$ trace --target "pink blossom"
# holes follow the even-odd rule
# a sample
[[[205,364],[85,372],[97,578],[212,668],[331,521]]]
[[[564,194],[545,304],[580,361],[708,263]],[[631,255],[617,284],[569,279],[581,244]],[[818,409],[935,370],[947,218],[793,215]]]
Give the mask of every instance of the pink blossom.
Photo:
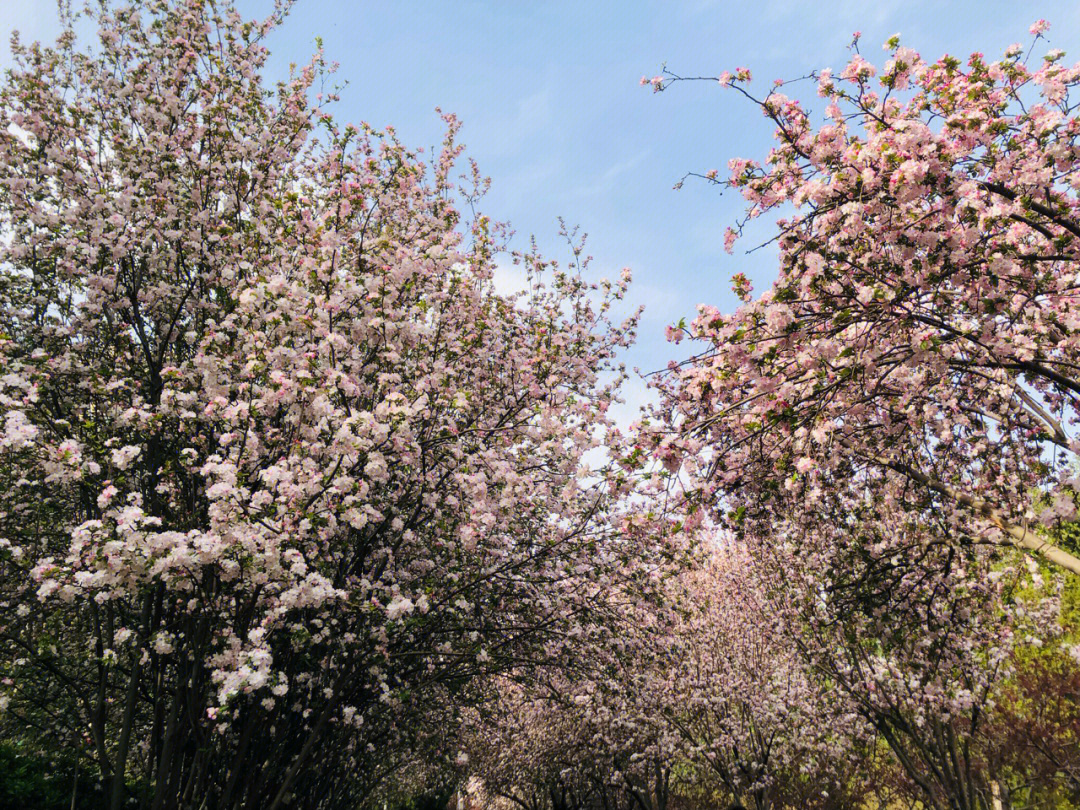
[[[111,456],[112,463],[120,470],[125,470],[136,459],[142,454],[142,448],[138,446],[130,445],[112,451]]]

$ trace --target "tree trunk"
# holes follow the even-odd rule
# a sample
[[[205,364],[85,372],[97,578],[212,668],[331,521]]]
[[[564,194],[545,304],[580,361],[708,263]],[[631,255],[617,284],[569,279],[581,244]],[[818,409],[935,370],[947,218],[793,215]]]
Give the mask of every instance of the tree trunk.
[[[995,779],[990,779],[991,801],[991,810],[1003,810],[1003,806],[1001,798],[1001,790],[999,782]]]

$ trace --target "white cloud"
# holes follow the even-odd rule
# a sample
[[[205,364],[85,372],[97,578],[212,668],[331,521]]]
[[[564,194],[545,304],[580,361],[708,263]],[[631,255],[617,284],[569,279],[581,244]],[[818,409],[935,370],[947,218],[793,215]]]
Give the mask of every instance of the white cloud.
[[[630,377],[621,388],[621,398],[624,402],[614,404],[609,410],[609,414],[615,423],[624,431],[628,430],[629,426],[640,419],[642,408],[658,403],[657,391],[648,388],[646,382],[640,377],[635,375]]]
[[[625,160],[614,163],[590,184],[578,187],[574,193],[580,196],[589,196],[608,193],[613,189],[616,180],[625,173],[635,168],[647,159],[652,150],[646,149]]]
[[[528,290],[528,278],[526,272],[520,264],[513,264],[512,260],[506,255],[498,255],[495,260],[495,266],[493,274],[493,285],[496,293],[503,296],[507,296]]]

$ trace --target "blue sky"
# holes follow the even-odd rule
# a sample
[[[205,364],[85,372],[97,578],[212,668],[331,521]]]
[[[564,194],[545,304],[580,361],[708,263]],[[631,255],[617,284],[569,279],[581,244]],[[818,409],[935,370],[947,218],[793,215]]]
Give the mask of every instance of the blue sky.
[[[697,183],[671,188],[687,170],[723,169],[729,157],[762,157],[770,146],[771,131],[754,107],[715,84],[685,84],[655,95],[637,85],[640,76],[657,74],[663,62],[684,75],[714,74],[743,65],[753,70],[756,87],[845,61],[852,31],[861,30],[863,55],[879,64],[885,56],[879,45],[895,33],[927,59],[980,51],[996,58],[1010,42],[1029,42],[1028,26],[1040,17],[1050,21],[1049,43],[1080,59],[1080,4],[1073,2],[855,2],[676,0],[669,2],[524,2],[520,0],[298,0],[289,21],[271,38],[271,79],[285,74],[289,61],[304,62],[321,35],[328,58],[340,62],[339,79],[348,81],[336,112],[340,119],[394,127],[409,146],[437,145],[443,129],[434,107],[457,113],[464,123],[461,138],[493,185],[484,207],[495,219],[511,221],[519,248],[535,233],[545,254],[562,259],[568,254],[557,236],[559,215],[587,231],[596,274],[615,277],[623,265],[635,271],[631,301],[647,305],[638,343],[627,363],[652,371],[682,352],[664,341],[663,327],[707,302],[729,311],[736,304],[727,280],[744,271],[762,291],[774,275],[775,254],[767,250],[745,255],[746,241],[730,256],[722,248],[723,229],[739,216],[740,200]],[[0,0],[0,30],[19,29],[27,40],[55,35],[55,4],[50,0]],[[267,0],[241,0],[241,9],[254,17],[269,7]],[[642,392],[633,385],[629,397],[639,401]],[[0,64],[10,63],[5,45]]]

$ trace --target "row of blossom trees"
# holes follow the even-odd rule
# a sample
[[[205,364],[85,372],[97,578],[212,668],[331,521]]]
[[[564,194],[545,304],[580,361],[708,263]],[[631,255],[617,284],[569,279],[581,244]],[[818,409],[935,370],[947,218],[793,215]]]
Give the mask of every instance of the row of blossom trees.
[[[939,590],[933,606],[909,607],[898,597],[893,616],[872,619],[842,607],[820,590],[819,576],[791,581],[797,559],[786,560],[784,579],[775,579],[774,562],[755,558],[748,546],[728,540],[708,553],[707,560],[668,579],[661,604],[645,599],[626,609],[618,640],[594,649],[588,667],[506,672],[488,684],[488,698],[464,716],[460,739],[463,773],[475,776],[479,805],[545,810],[705,808],[735,806],[764,810],[803,808],[931,807],[949,810],[1036,806],[1053,800],[1071,808],[1078,798],[1076,735],[1080,728],[1080,702],[1075,691],[1080,665],[1062,645],[1058,595],[1028,573],[1004,572],[1002,579],[1014,578],[1012,588]]]
[[[739,191],[749,203],[747,219],[776,214],[779,278],[755,300],[745,275],[733,279],[744,305],[730,316],[703,304],[695,321],[668,330],[673,342],[690,341],[694,354],[656,377],[662,400],[636,436],[642,472],[680,501],[689,524],[704,523],[705,559],[672,581],[660,604],[637,604],[614,657],[583,682],[588,700],[562,699],[544,708],[587,734],[576,743],[601,754],[554,759],[558,781],[602,761],[609,784],[622,784],[625,807],[714,806],[721,799],[751,808],[927,806],[952,810],[1077,804],[1077,672],[1077,425],[1080,420],[1080,200],[1080,123],[1074,98],[1080,67],[1066,67],[1054,49],[1034,69],[1020,45],[993,64],[977,53],[965,65],[950,56],[931,64],[893,38],[881,73],[858,53],[858,36],[846,68],[812,75],[826,106],[823,125],[779,82],[763,97],[753,95],[747,69],[705,78],[749,98],[775,126],[776,145],[765,161],[732,160],[727,181],[715,169],[696,173],[703,181]],[[543,742],[551,723],[531,707],[516,729],[549,758],[576,736],[559,732],[555,748]],[[545,761],[528,778],[550,777],[552,760],[523,752],[495,756],[491,771]],[[667,72],[643,83],[660,92],[687,78]],[[658,751],[664,771],[663,791],[644,777]],[[615,806],[594,791],[576,806]],[[1048,27],[1041,20],[1031,29],[1038,42]],[[742,226],[728,230],[729,250]]]
[[[698,351],[657,378],[661,403],[627,432],[610,419],[637,318],[617,319],[630,280],[590,283],[579,245],[568,268],[531,253],[514,257],[530,278],[527,293],[502,297],[491,280],[505,231],[474,209],[485,185],[475,170],[458,178],[457,120],[448,115],[442,152],[425,157],[384,134],[333,119],[332,67],[319,54],[272,89],[264,85],[265,40],[289,9],[247,22],[226,0],[106,0],[72,16],[54,47],[12,41],[15,61],[0,91],[0,747],[52,763],[71,785],[70,806],[169,808],[347,808],[469,801],[535,810],[921,807],[966,810],[1080,801],[1076,513],[1080,368],[1079,123],[1068,94],[1080,75],[1052,51],[1036,71],[1015,48],[999,62],[924,61],[895,41],[881,76],[857,52],[842,73],[817,75],[826,123],[779,90],[752,97],[748,70],[717,78],[755,101],[776,127],[777,144],[764,165],[737,159],[725,184],[744,193],[752,216],[780,213],[778,281],[756,301],[737,276],[745,306],[730,316],[704,305],[696,321],[670,330]],[[73,32],[96,25],[94,45],[83,48]]]

